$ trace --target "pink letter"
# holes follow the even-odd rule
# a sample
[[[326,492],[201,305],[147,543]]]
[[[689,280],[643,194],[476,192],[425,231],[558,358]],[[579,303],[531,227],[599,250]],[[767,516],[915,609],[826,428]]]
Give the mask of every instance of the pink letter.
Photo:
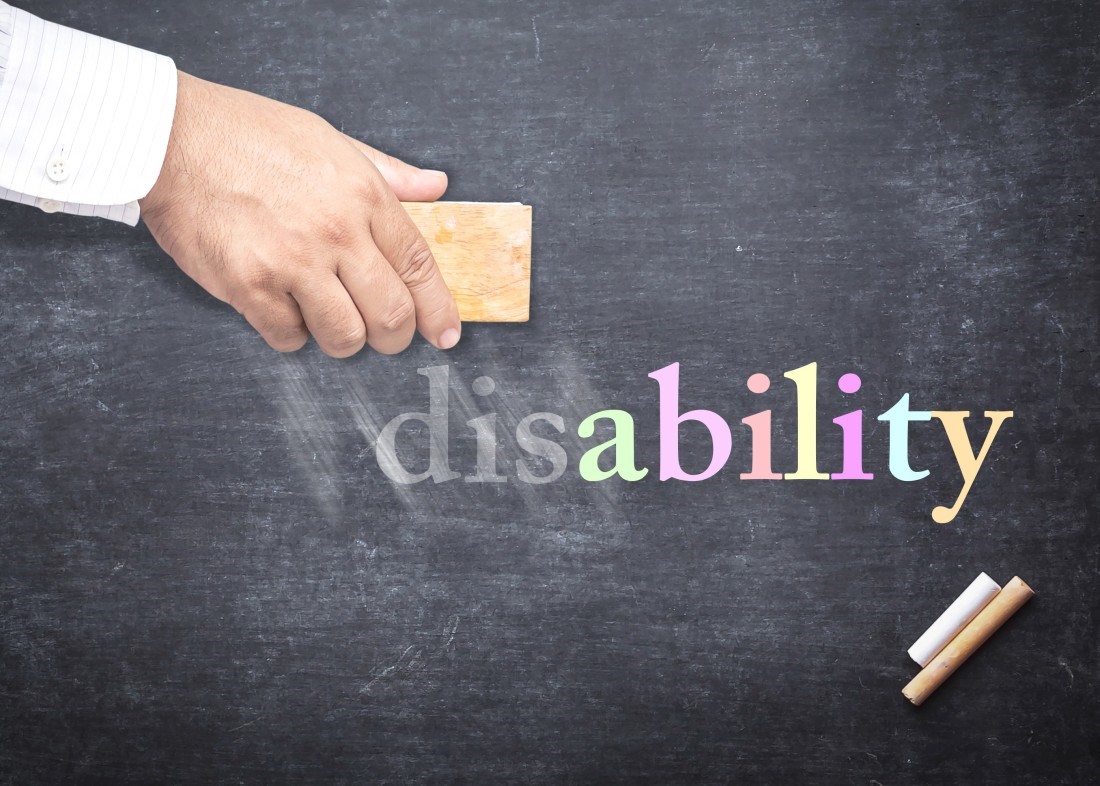
[[[679,363],[674,363],[648,375],[658,382],[660,394],[659,416],[660,428],[660,477],[662,481],[674,478],[686,481],[701,481],[711,477],[723,467],[730,455],[732,444],[731,434],[728,424],[717,414],[708,410],[695,410],[679,415]],[[679,459],[679,424],[691,420],[699,421],[709,430],[712,441],[712,457],[709,465],[703,473],[692,475],[683,471]]]
[[[770,479],[782,479],[782,475],[771,470],[771,417],[772,411],[769,409],[742,419],[741,422],[749,427],[752,435],[752,472],[739,474],[741,480]],[[746,383],[749,390],[756,394],[762,394],[770,388],[770,379],[762,373],[757,373],[750,376]]]
[[[833,419],[833,422],[841,427],[843,436],[843,468],[841,473],[833,473],[830,479],[857,479],[866,480],[873,479],[873,474],[864,472],[862,466],[862,420],[863,410],[860,409]],[[838,380],[838,389],[847,394],[853,394],[861,388],[861,381],[858,375],[848,372]]]

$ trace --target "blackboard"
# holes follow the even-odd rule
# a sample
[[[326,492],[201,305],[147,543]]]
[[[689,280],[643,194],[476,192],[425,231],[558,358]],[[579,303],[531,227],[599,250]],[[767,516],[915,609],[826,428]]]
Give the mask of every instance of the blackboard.
[[[382,150],[451,173],[450,199],[523,202],[535,206],[532,320],[524,325],[467,325],[459,348],[444,354],[420,341],[402,355],[330,360],[313,347],[282,357],[178,270],[143,230],[9,205],[0,210],[3,411],[0,417],[0,780],[7,782],[433,782],[1086,783],[1100,763],[1097,387],[1100,18],[1088,2],[540,2],[285,0],[148,4],[17,2],[41,16],[171,55],[182,70],[306,107]],[[904,650],[981,570],[1002,582],[1020,574],[1039,594],[919,710],[899,693],[917,669]],[[497,412],[497,466],[505,481],[395,484],[379,470],[373,439],[390,418],[429,406],[425,369],[440,366],[449,373],[450,465],[465,476],[475,472],[477,441],[466,420]],[[819,465],[836,473],[841,459],[835,415],[863,408],[867,481],[748,481],[749,437],[741,418],[772,408],[774,468],[795,467],[795,397],[785,373],[813,362],[819,371]],[[975,440],[985,433],[983,410],[1012,410],[957,518],[941,526],[929,514],[959,492],[959,469],[937,423],[913,423],[909,458],[928,478],[902,483],[887,470],[886,424],[873,419],[908,392],[913,410],[969,410]],[[658,384],[646,375],[678,362],[681,410],[710,408],[730,423],[734,445],[727,468],[702,483],[658,479]],[[641,481],[585,481],[577,460],[610,432],[579,438],[580,420],[605,408],[633,414]],[[546,473],[514,440],[517,423],[537,411],[560,414],[566,433],[538,424],[569,456],[564,475],[540,486],[520,481],[514,462]],[[679,446],[684,469],[699,473],[710,456],[706,431],[687,423]],[[426,461],[427,429],[412,421],[399,439],[410,468]],[[766,397],[747,392],[745,379],[757,371],[771,377]],[[851,371],[863,389],[845,399],[835,381]],[[480,376],[495,381],[491,395],[471,393]]]

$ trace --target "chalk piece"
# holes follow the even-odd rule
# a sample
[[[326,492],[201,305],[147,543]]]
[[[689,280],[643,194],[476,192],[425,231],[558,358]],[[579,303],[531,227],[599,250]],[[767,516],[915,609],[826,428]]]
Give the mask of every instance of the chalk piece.
[[[997,594],[1002,588],[983,572],[966,589],[917,640],[908,650],[909,656],[921,666],[926,666]]]
[[[517,203],[434,202],[402,204],[427,241],[442,274],[456,301],[462,320],[470,322],[524,322],[529,319],[532,219],[532,207]]]
[[[971,622],[934,657],[902,691],[904,696],[913,704],[919,706],[1019,609],[1036,593],[1019,577],[1014,577],[978,614]]]

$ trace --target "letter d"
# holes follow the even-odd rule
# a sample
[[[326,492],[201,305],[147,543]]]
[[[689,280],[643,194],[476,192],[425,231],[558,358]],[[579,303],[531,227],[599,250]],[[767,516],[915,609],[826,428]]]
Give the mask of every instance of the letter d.
[[[414,484],[431,477],[438,483],[458,478],[460,473],[453,472],[449,466],[449,367],[445,365],[417,369],[418,374],[428,377],[430,388],[429,413],[415,412],[402,413],[388,422],[380,431],[376,444],[376,457],[379,467],[388,478],[399,484]],[[396,452],[396,436],[402,425],[409,420],[419,420],[429,426],[430,439],[429,468],[420,474],[410,473],[403,465]]]

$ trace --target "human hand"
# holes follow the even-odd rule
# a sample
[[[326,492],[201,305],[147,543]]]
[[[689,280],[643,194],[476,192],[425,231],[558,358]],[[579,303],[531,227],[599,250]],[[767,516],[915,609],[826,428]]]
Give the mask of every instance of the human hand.
[[[317,115],[261,96],[204,81],[180,72],[176,115],[162,172],[150,193],[140,203],[143,219],[159,244],[185,272],[211,294],[235,307],[275,350],[297,351],[312,333],[322,350],[333,357],[348,357],[368,344],[380,353],[396,353],[407,347],[416,328],[433,345],[447,350],[456,344],[462,332],[457,307],[425,242],[398,201],[435,201],[447,187],[446,174],[417,169],[340,133]]]

